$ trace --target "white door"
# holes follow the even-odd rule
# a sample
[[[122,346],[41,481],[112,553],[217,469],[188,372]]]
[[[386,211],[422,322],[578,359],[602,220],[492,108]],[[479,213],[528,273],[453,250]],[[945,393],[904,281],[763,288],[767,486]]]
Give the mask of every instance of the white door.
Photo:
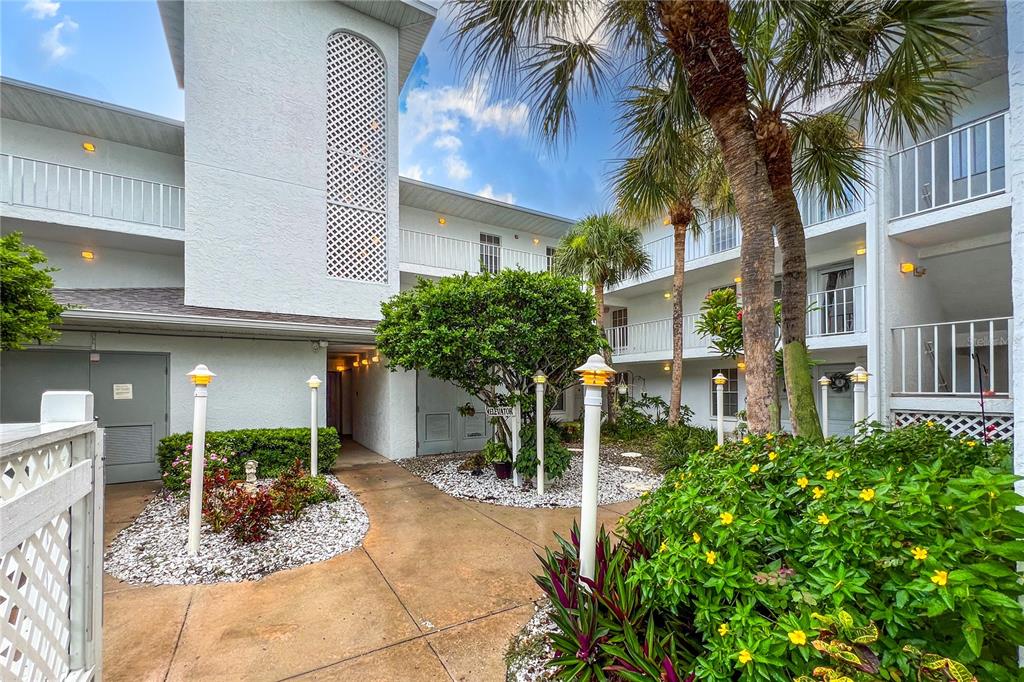
[[[828,392],[829,436],[848,435],[853,435],[853,386],[846,375],[854,369],[854,363],[848,364],[839,364],[821,365],[817,367],[818,377],[824,376],[832,379],[832,385]],[[818,393],[819,413],[821,409],[820,387]]]

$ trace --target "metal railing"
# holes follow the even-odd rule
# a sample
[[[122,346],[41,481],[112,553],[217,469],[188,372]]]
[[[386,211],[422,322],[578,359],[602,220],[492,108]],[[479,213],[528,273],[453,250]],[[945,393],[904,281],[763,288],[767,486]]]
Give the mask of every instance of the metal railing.
[[[656,320],[607,328],[606,335],[615,355],[635,354],[653,352],[672,351],[672,318],[664,318]],[[703,349],[709,346],[708,340],[697,332],[695,326],[700,314],[690,314],[683,317],[683,349]]]
[[[901,218],[933,209],[962,203],[1004,191],[1006,184],[1006,112],[1000,112],[892,154],[889,158],[889,173],[891,180],[889,211],[892,218]]]
[[[178,229],[184,229],[184,187],[6,154],[0,154],[0,202]]]
[[[485,270],[495,272],[501,269],[521,268],[531,272],[541,272],[551,270],[551,258],[542,253],[534,253],[512,249],[488,243],[477,242],[406,229],[400,229],[400,262],[460,272],[479,273],[483,262]]]
[[[862,332],[866,331],[865,300],[866,285],[858,285],[808,294],[808,308],[806,333],[808,338]]]
[[[802,189],[797,196],[799,209],[802,221],[805,228],[854,214],[863,211],[864,207],[863,197],[859,194],[849,195],[847,205],[829,209],[827,202],[818,191],[810,189]]]
[[[994,318],[893,327],[894,393],[916,395],[977,396],[982,393],[987,396],[1006,397],[1010,394],[1012,378],[1011,317]]]

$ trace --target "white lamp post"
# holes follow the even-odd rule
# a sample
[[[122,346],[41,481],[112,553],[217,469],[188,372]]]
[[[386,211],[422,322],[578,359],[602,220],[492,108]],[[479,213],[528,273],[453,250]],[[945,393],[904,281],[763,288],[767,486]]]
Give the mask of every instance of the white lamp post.
[[[544,495],[545,478],[544,433],[545,426],[544,407],[544,399],[547,376],[540,369],[534,376],[536,395],[536,441],[537,463],[537,495]]]
[[[192,438],[189,510],[188,551],[190,556],[198,556],[201,524],[203,486],[204,478],[206,415],[208,386],[215,376],[205,364],[199,364],[187,375],[194,385],[194,414]]]
[[[576,373],[580,375],[584,388],[584,417],[583,472],[580,535],[580,576],[593,579],[595,575],[595,567],[597,532],[597,509],[599,452],[602,398],[603,391],[608,381],[616,373],[599,354],[593,354],[585,364],[575,369]]]
[[[713,379],[716,390],[717,433],[717,444],[720,446],[724,444],[724,389],[728,380],[720,371]]]
[[[820,387],[821,417],[821,426],[823,437],[827,439],[829,436],[828,395],[831,382],[828,377],[822,376],[818,382]]]
[[[853,383],[854,397],[854,420],[855,424],[859,424],[865,420],[867,416],[867,411],[866,390],[869,374],[863,367],[858,365],[854,370],[847,375]],[[867,429],[859,425],[858,430],[862,432]]]
[[[317,390],[322,382],[316,375],[313,375],[305,382],[310,389],[310,426],[311,430],[310,439],[310,476],[318,476],[318,407]]]

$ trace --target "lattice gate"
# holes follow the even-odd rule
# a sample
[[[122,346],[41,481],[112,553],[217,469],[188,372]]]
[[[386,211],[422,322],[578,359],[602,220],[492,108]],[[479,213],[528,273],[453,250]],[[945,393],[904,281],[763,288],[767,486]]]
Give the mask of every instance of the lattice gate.
[[[1000,440],[1012,439],[1014,430],[1013,425],[1013,416],[1006,414],[988,414],[983,424],[980,413],[965,413],[910,411],[892,411],[892,421],[894,426],[902,426],[931,421],[944,427],[951,435],[983,440],[985,431],[987,426],[989,439]]]

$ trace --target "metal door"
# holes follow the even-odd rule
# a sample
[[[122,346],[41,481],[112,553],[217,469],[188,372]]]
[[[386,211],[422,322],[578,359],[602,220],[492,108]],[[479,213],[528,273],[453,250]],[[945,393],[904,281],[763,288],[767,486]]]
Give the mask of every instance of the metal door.
[[[472,451],[481,449],[492,431],[485,414],[484,404],[452,384],[435,379],[420,371],[417,376],[417,455]],[[461,409],[467,406],[471,409]]]
[[[157,444],[168,432],[168,355],[162,354],[117,352],[99,354],[99,361],[90,363],[90,389],[95,397],[95,407],[100,426],[104,428],[105,474],[108,483],[157,479],[161,475],[155,456]]]
[[[48,390],[90,390],[89,379],[89,352],[78,350],[45,350],[7,351],[0,353],[0,423],[39,422],[41,395]]]
[[[851,382],[842,380],[855,366],[851,363],[847,364],[836,364],[822,365],[818,367],[818,377],[825,376],[831,378],[835,377],[836,388],[841,390],[830,389],[828,393],[829,429],[829,436],[853,435],[853,387]],[[819,409],[820,411],[820,391],[817,391],[818,395]]]

